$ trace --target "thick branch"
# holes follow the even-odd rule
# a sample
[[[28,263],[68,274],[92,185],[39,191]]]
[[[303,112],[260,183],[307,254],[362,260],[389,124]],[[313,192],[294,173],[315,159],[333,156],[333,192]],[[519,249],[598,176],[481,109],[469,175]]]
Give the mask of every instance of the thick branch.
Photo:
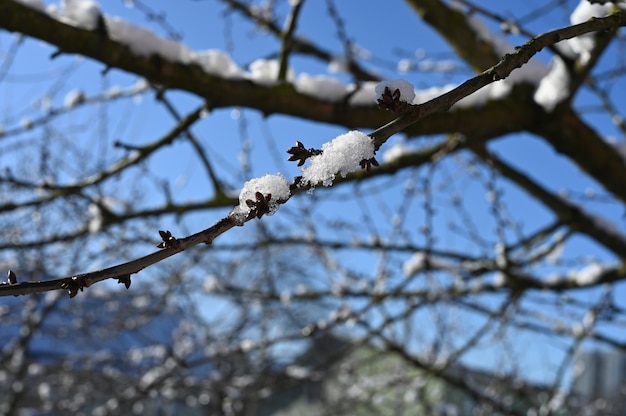
[[[423,20],[436,30],[439,34],[445,38],[459,56],[465,60],[476,72],[481,72],[493,65],[500,57],[497,51],[494,50],[494,45],[485,40],[480,38],[479,34],[472,28],[468,21],[468,17],[463,12],[453,9],[440,0],[407,0],[408,4],[419,13]]]
[[[622,201],[626,202],[626,190],[623,179],[626,170],[626,166],[623,159],[612,145],[603,140],[601,136],[570,109],[564,109],[556,114],[545,115],[544,122],[537,123],[531,131],[544,138],[556,151],[565,155]]]
[[[382,127],[372,134],[375,140],[378,149],[388,138],[420,120],[436,112],[449,109],[455,103],[493,82],[508,77],[512,71],[524,65],[536,54],[546,47],[563,40],[579,36],[586,33],[608,29],[626,25],[626,12],[618,12],[603,18],[594,19],[583,23],[551,31],[540,35],[517,48],[514,53],[505,55],[497,64],[475,77],[466,81],[452,90],[423,104],[414,106],[410,112]]]
[[[247,18],[276,36],[280,38],[284,37],[285,35],[278,25],[272,21],[267,19],[261,14],[252,12],[249,5],[239,0],[220,0]],[[324,50],[306,39],[295,36],[291,40],[291,51],[305,55],[309,55],[320,59],[325,62],[330,63],[336,58],[331,52]],[[379,77],[369,72],[352,59],[348,64],[347,70],[358,80],[363,81],[379,81]]]
[[[562,198],[554,195],[542,187],[527,176],[504,162],[491,153],[483,146],[475,146],[471,149],[491,166],[553,211],[563,224],[567,224],[575,230],[585,234],[592,238],[599,244],[609,249],[622,259],[626,259],[626,238],[612,225]]]

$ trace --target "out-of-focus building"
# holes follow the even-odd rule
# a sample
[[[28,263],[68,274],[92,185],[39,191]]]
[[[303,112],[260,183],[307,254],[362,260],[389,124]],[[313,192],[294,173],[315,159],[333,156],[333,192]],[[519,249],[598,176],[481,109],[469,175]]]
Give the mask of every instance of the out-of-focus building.
[[[583,403],[588,403],[585,414],[597,416],[626,416],[626,354],[616,351],[594,350],[581,353],[576,360],[574,372],[572,391]]]

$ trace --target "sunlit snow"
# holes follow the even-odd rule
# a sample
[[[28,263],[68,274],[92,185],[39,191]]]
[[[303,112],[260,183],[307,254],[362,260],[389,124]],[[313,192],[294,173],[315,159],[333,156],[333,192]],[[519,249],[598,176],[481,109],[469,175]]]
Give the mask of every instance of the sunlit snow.
[[[179,42],[161,37],[149,30],[135,25],[125,20],[118,17],[112,17],[106,16],[105,20],[107,31],[111,39],[127,45],[135,53],[142,56],[146,56],[157,55],[171,62],[189,63],[191,52],[188,48]]]
[[[573,271],[568,274],[568,277],[574,281],[580,286],[585,286],[594,284],[601,276],[605,269],[602,265],[596,262],[594,262],[577,271]]]
[[[269,202],[270,212],[266,215],[270,215],[278,209],[278,201],[286,201],[290,196],[290,191],[289,186],[283,175],[268,175],[262,177],[251,179],[245,183],[239,195],[239,204],[238,208],[240,213],[247,214],[252,210],[245,201],[250,200],[255,201],[256,191],[264,195],[271,194],[271,198]]]
[[[226,78],[247,78],[256,83],[269,86],[277,83],[280,64],[277,60],[260,59],[251,63],[247,72],[237,65],[228,54],[218,50],[192,51],[182,43],[161,37],[150,30],[135,25],[118,17],[105,16],[104,20],[108,34],[112,39],[125,44],[136,54],[144,56],[157,55],[171,62],[198,64],[205,72]],[[350,105],[371,105],[382,93],[386,85],[392,92],[399,88],[402,101],[418,104],[428,101],[452,89],[453,85],[439,86],[416,91],[411,84],[404,80],[386,81],[382,83],[366,82],[356,85],[346,85],[339,80],[325,75],[300,74],[296,79],[293,69],[289,68],[286,75],[286,81],[293,82],[296,90],[319,99],[333,102],[349,96]],[[559,57],[555,57],[549,70],[541,61],[532,60],[515,71],[506,79],[491,84],[458,102],[453,108],[464,108],[484,105],[487,101],[506,97],[516,83],[529,83],[538,85],[534,98],[546,111],[550,111],[568,95],[569,77],[564,63]],[[94,0],[63,0],[60,7],[53,3],[48,10],[49,14],[66,23],[89,29],[97,28],[102,18],[100,7]],[[468,15],[468,22],[482,40],[491,44],[497,54],[511,53],[513,49],[505,37],[493,32],[476,15]],[[584,64],[589,58],[590,52],[595,45],[595,34],[588,34],[557,44],[558,49],[567,56],[578,57]],[[585,0],[581,0],[570,18],[572,24],[581,23],[593,17],[605,16],[611,11],[612,4],[592,4]],[[19,2],[39,10],[45,10],[42,0],[19,0]],[[451,6],[459,10],[466,10],[464,5],[452,1]],[[623,9],[626,5],[620,4]]]
[[[378,82],[371,81],[367,81],[359,84],[360,85],[352,84],[348,86],[348,91],[352,94],[349,101],[350,105],[361,106],[371,106],[375,101],[376,95],[375,88],[378,84]]]
[[[192,52],[190,56],[191,61],[198,64],[206,73],[221,76],[225,78],[240,78],[244,76],[244,70],[235,64],[229,55],[219,50],[204,50],[206,51]]]
[[[388,88],[392,95],[397,89],[400,94],[399,100],[411,104],[413,103],[416,97],[414,86],[409,82],[403,79],[399,79],[395,80],[389,80],[380,82],[375,88],[376,98],[377,101],[382,99],[382,96],[386,88]]]
[[[74,107],[79,104],[83,103],[85,101],[85,97],[84,93],[80,90],[75,89],[67,93],[64,100],[64,107],[68,109],[70,109]]]
[[[259,84],[268,86],[275,85],[278,81],[280,65],[279,61],[275,60],[259,59],[252,62],[249,66],[249,74],[247,74],[248,78]],[[294,78],[294,72],[291,68],[287,70],[286,79],[288,82],[292,82]]]
[[[389,163],[398,158],[407,154],[411,153],[412,149],[408,146],[402,141],[397,142],[392,145],[387,147],[384,152],[381,160],[385,163]]]
[[[300,73],[295,83],[295,87],[298,92],[320,99],[330,101],[339,101],[347,95],[349,88],[338,79],[323,75],[312,75],[305,73]]]
[[[97,28],[102,20],[102,14],[99,4],[91,0],[64,0],[61,2],[62,7],[58,13],[58,18],[59,20],[74,26],[90,30],[93,30]]]
[[[557,104],[569,96],[569,75],[566,65],[560,57],[556,56],[553,59],[550,71],[546,76],[542,78],[540,83],[534,95],[535,102],[543,107],[546,111],[551,112]]]
[[[322,154],[311,157],[308,167],[301,167],[303,182],[308,184],[315,185],[321,182],[325,186],[330,186],[337,174],[345,176],[356,168],[363,159],[371,159],[374,155],[375,147],[371,138],[367,135],[359,131],[351,131],[337,137],[331,141],[326,143],[322,147]]]
[[[580,2],[570,16],[570,22],[573,25],[585,22],[594,17],[603,17],[610,13],[613,3],[609,2],[605,4],[592,4],[586,0],[581,0]],[[595,33],[589,33],[584,35],[573,38],[567,41],[567,42],[573,51],[580,56],[581,63],[586,64],[591,56],[591,52],[595,46]]]

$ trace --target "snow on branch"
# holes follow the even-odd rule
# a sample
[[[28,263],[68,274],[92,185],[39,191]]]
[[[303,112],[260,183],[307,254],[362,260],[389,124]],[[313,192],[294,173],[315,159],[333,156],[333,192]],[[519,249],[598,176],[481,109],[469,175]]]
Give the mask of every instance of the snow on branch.
[[[318,120],[326,119],[311,104],[310,98],[342,105],[342,98],[348,97],[351,105],[358,106],[375,99],[374,83],[364,83],[359,87],[350,86],[330,77],[302,75],[296,79],[290,70],[284,80],[292,83],[300,98],[294,101],[294,90],[275,90],[280,65],[278,61],[258,61],[245,70],[234,63],[230,56],[220,51],[193,51],[180,42],[163,38],[150,31],[116,17],[100,16],[99,8],[92,2],[67,1],[62,10],[44,9],[37,0],[16,2],[8,0],[0,0],[0,27],[34,37],[57,46],[61,53],[77,53],[97,60],[112,68],[118,68],[138,74],[151,81],[174,89],[181,89],[208,99],[218,106],[236,102],[240,105],[259,109],[266,113],[280,112]],[[483,104],[485,98],[500,98],[509,91],[511,82],[532,82],[537,84],[547,71],[544,65],[527,61],[542,48],[592,32],[623,26],[626,19],[622,12],[543,34],[505,56],[502,61],[471,82],[472,87],[465,83],[455,88],[447,87],[440,90],[450,90],[451,95],[444,95],[446,102],[436,103],[434,111],[419,109],[424,116],[440,109],[448,109],[459,101],[494,81],[510,77],[510,82],[500,84],[481,99],[463,100],[463,107]],[[341,112],[350,120],[349,110],[342,106]],[[338,113],[332,107],[328,107],[328,115]],[[420,91],[420,100],[430,95]],[[95,30],[83,30],[87,27],[92,27],[97,23]],[[229,99],[222,104],[225,91]],[[354,122],[346,121],[345,125],[354,125]],[[81,43],[75,41],[80,34]],[[250,81],[255,84],[250,90]],[[102,20],[105,26],[98,26]],[[524,67],[512,73],[513,69]],[[154,64],[155,58],[160,65]]]
[[[351,172],[365,160],[373,159],[375,150],[373,142],[369,136],[359,131],[352,131],[337,137],[331,141],[326,143],[322,146],[321,153],[312,157],[308,166],[301,168],[302,174],[302,181],[306,184],[315,185],[321,182],[325,186],[330,186],[338,173],[344,177]]]
[[[291,193],[286,179],[281,175],[265,175],[265,176],[247,181],[241,191],[239,197],[240,204],[233,211],[246,217],[251,213],[258,218],[265,214],[271,215],[277,211],[280,201],[285,201],[290,198]]]
[[[422,119],[436,112],[448,110],[455,104],[488,85],[507,78],[516,70],[525,66],[532,57],[545,48],[556,43],[592,32],[602,31],[611,28],[626,26],[626,11],[612,13],[608,16],[591,20],[575,25],[553,30],[537,36],[516,49],[513,53],[507,54],[495,65],[482,73],[441,95],[422,104],[411,106],[410,111],[372,133],[377,149],[391,136]]]

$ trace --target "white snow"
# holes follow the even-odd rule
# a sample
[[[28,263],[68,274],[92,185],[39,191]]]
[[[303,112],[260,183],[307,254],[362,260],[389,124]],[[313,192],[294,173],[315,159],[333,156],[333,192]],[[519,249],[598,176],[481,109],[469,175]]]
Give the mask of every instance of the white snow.
[[[412,255],[409,259],[403,263],[402,267],[403,273],[405,277],[410,277],[417,273],[425,267],[426,257],[425,252],[417,252]]]
[[[542,78],[534,95],[535,102],[544,108],[547,112],[551,112],[555,106],[569,95],[569,76],[567,68],[563,60],[558,56],[554,56],[551,65],[550,71],[546,76]]]
[[[516,84],[520,83],[539,84],[544,76],[549,73],[548,67],[543,63],[539,61],[532,60],[520,68],[513,71],[506,79],[500,80],[490,84],[470,95],[457,102],[452,108],[461,108],[478,107],[483,105],[490,100],[496,100],[505,98]],[[449,90],[453,86],[447,86]]]
[[[223,288],[223,286],[221,282],[217,276],[213,275],[208,275],[203,285],[203,290],[207,293],[212,293],[221,291]]]
[[[399,100],[411,104],[413,103],[416,97],[415,90],[413,85],[407,81],[403,79],[398,79],[396,80],[388,80],[380,82],[375,88],[376,98],[377,101],[382,99],[382,95],[387,87],[393,96],[393,94],[397,89],[400,93],[400,97]]]
[[[493,281],[493,286],[497,288],[504,287],[507,282],[507,277],[503,272],[499,271],[494,274]]]
[[[97,28],[102,18],[102,13],[99,5],[95,2],[91,0],[61,0],[62,9],[58,12],[58,19],[68,24],[78,27],[90,30],[93,30]]]
[[[343,72],[347,73],[349,72],[348,67],[348,63],[345,57],[346,56],[336,56],[329,62],[328,67],[328,71],[332,73],[338,73]]]
[[[104,17],[107,30],[111,38],[127,45],[136,54],[146,56],[157,55],[171,62],[196,63],[208,73],[226,78],[239,78],[244,77],[262,85],[276,85],[280,63],[276,60],[259,59],[250,64],[247,72],[234,63],[230,56],[218,50],[192,51],[182,43],[161,37],[150,30],[135,25],[118,17]],[[337,101],[352,93],[349,101],[351,105],[372,105],[387,85],[392,91],[399,88],[402,101],[416,104],[425,102],[452,89],[452,84],[416,91],[411,84],[403,80],[386,81],[382,83],[366,82],[356,85],[346,85],[337,79],[322,75],[301,74],[295,80],[294,71],[290,68],[287,73],[287,82],[293,82],[297,91],[328,101]],[[534,60],[514,71],[507,79],[491,84],[458,102],[454,107],[461,108],[484,105],[485,101],[506,97],[513,85],[521,82],[538,84],[534,100],[548,111],[552,111],[558,102],[566,98],[569,79],[564,63],[556,56],[549,70],[543,63]],[[62,0],[60,7],[50,8],[50,12],[64,22],[88,29],[96,28],[102,16],[100,8],[94,0]],[[504,37],[491,31],[476,15],[470,14],[467,20],[479,37],[492,45],[498,54],[510,53],[514,50]],[[590,34],[557,44],[559,48],[585,62],[594,43],[594,35]],[[583,22],[592,17],[605,16],[610,10],[612,4],[601,5],[582,0],[569,18],[573,24]],[[427,67],[440,71],[449,71],[457,66],[453,61],[439,63],[431,60],[420,60],[417,66],[423,70]],[[44,10],[44,3],[40,0],[17,0],[38,10]],[[341,70],[346,60],[340,57],[334,62],[335,70]],[[416,64],[406,59],[401,66],[406,70]],[[451,6],[464,11],[464,5],[453,1]],[[626,5],[619,4],[623,9]]]
[[[546,258],[546,262],[550,265],[556,265],[561,259],[563,255],[564,249],[564,245],[562,241],[555,245],[554,248],[547,254]]]
[[[413,254],[408,260],[404,262],[402,267],[405,277],[410,277],[414,275],[425,268],[428,259],[428,266],[432,269],[436,269],[452,271],[458,271],[458,266],[447,260],[444,258],[426,254],[426,252],[420,251]]]
[[[252,179],[246,182],[239,195],[239,202],[238,211],[245,215],[249,214],[251,209],[246,202],[248,200],[256,201],[255,193],[259,192],[264,195],[271,194],[269,202],[269,207],[270,211],[267,215],[273,214],[279,207],[278,201],[286,201],[290,196],[289,184],[281,174],[273,175],[268,175],[261,177]]]
[[[371,106],[373,102],[375,102],[376,93],[375,92],[375,88],[378,84],[378,82],[372,81],[368,81],[358,84],[352,84],[348,86],[348,91],[352,94],[350,98],[349,103],[356,106],[362,105],[367,106]]]
[[[452,60],[438,60],[435,66],[435,71],[438,72],[451,72],[457,70],[458,67],[456,62]]]
[[[163,38],[148,29],[137,26],[121,18],[105,16],[105,22],[109,36],[114,40],[126,44],[136,54],[148,57],[152,55],[157,55],[171,62],[189,63],[191,52],[188,48],[179,42]]]
[[[70,109],[84,102],[86,98],[84,94],[81,90],[75,89],[67,93],[64,100],[64,106],[66,109]]]
[[[508,261],[505,244],[501,243],[496,243],[494,249],[495,254],[496,254],[495,258],[495,262],[498,268],[503,269],[507,268]]]
[[[229,55],[219,50],[212,49],[204,51],[192,52],[190,56],[190,60],[198,64],[206,73],[220,76],[226,78],[242,78],[244,75],[244,70],[234,63]]]
[[[373,141],[369,136],[362,132],[354,130],[339,136],[322,146],[322,154],[311,157],[308,166],[300,168],[302,172],[303,183],[307,184],[315,185],[321,182],[325,186],[330,186],[335,178],[336,174],[340,174],[344,177],[358,166],[363,159],[369,159],[374,156],[375,148]]]
[[[465,7],[461,2],[453,1],[449,4],[452,8],[465,13],[466,19],[468,23],[476,33],[479,38],[492,45],[496,53],[500,55],[504,55],[513,51],[514,49],[511,44],[499,35],[494,33],[486,26],[484,22],[477,17],[476,14],[469,14],[465,12]]]
[[[538,61],[531,61],[522,67],[513,71],[509,77],[491,84],[460,100],[452,108],[466,108],[483,106],[487,101],[501,99],[505,97],[516,83],[522,83],[539,84],[541,80],[549,71],[546,65]],[[448,84],[441,86],[436,86],[424,89],[414,90],[415,97],[412,102],[414,104],[422,104],[440,96],[450,91],[457,86],[453,84]],[[356,94],[350,99],[351,104],[363,104],[371,96],[371,92],[366,86],[357,98]]]
[[[285,370],[285,374],[289,377],[295,379],[302,380],[310,378],[312,374],[311,370],[305,367],[294,365],[289,365]]]
[[[569,273],[568,277],[576,282],[580,286],[584,286],[591,285],[597,282],[605,268],[600,264],[594,261],[582,269],[577,271],[573,271]]]
[[[424,103],[450,91],[457,86],[450,84],[443,85],[445,86],[432,87],[425,89],[415,91],[416,96],[414,100],[414,104],[419,104]]]
[[[99,232],[102,228],[103,222],[103,217],[100,209],[96,203],[90,203],[88,207],[87,214],[89,220],[88,223],[88,229],[89,233],[95,233]]]
[[[295,89],[299,92],[323,100],[336,102],[344,98],[348,92],[348,87],[339,80],[338,79],[322,75],[312,75],[305,73],[301,73],[298,77],[295,83]]]
[[[252,62],[249,66],[249,74],[246,76],[251,80],[261,85],[270,86],[275,85],[278,81],[278,75],[280,67],[280,63],[276,60],[259,59]],[[289,68],[287,72],[286,79],[288,82],[292,82],[294,78],[294,73],[292,68]]]
[[[410,154],[412,149],[403,141],[399,141],[388,148],[383,152],[382,160],[384,163],[388,163],[406,154]]]
[[[150,87],[150,83],[144,78],[139,78],[133,85],[131,88],[131,92],[136,93],[147,91]]]
[[[573,25],[585,22],[592,18],[605,16],[610,12],[613,5],[611,2],[604,4],[592,4],[586,0],[581,0],[580,2],[570,16],[570,22]],[[571,48],[580,58],[580,60],[583,65],[587,63],[591,55],[590,54],[595,46],[595,34],[590,33],[568,40],[567,42]]]
[[[405,73],[410,71],[414,69],[415,68],[415,64],[412,60],[408,59],[402,59],[398,62],[397,67],[397,71],[400,72]]]
[[[119,97],[123,94],[123,90],[120,86],[114,85],[109,88],[105,91],[103,93],[104,97],[111,99],[111,98],[115,98]]]

